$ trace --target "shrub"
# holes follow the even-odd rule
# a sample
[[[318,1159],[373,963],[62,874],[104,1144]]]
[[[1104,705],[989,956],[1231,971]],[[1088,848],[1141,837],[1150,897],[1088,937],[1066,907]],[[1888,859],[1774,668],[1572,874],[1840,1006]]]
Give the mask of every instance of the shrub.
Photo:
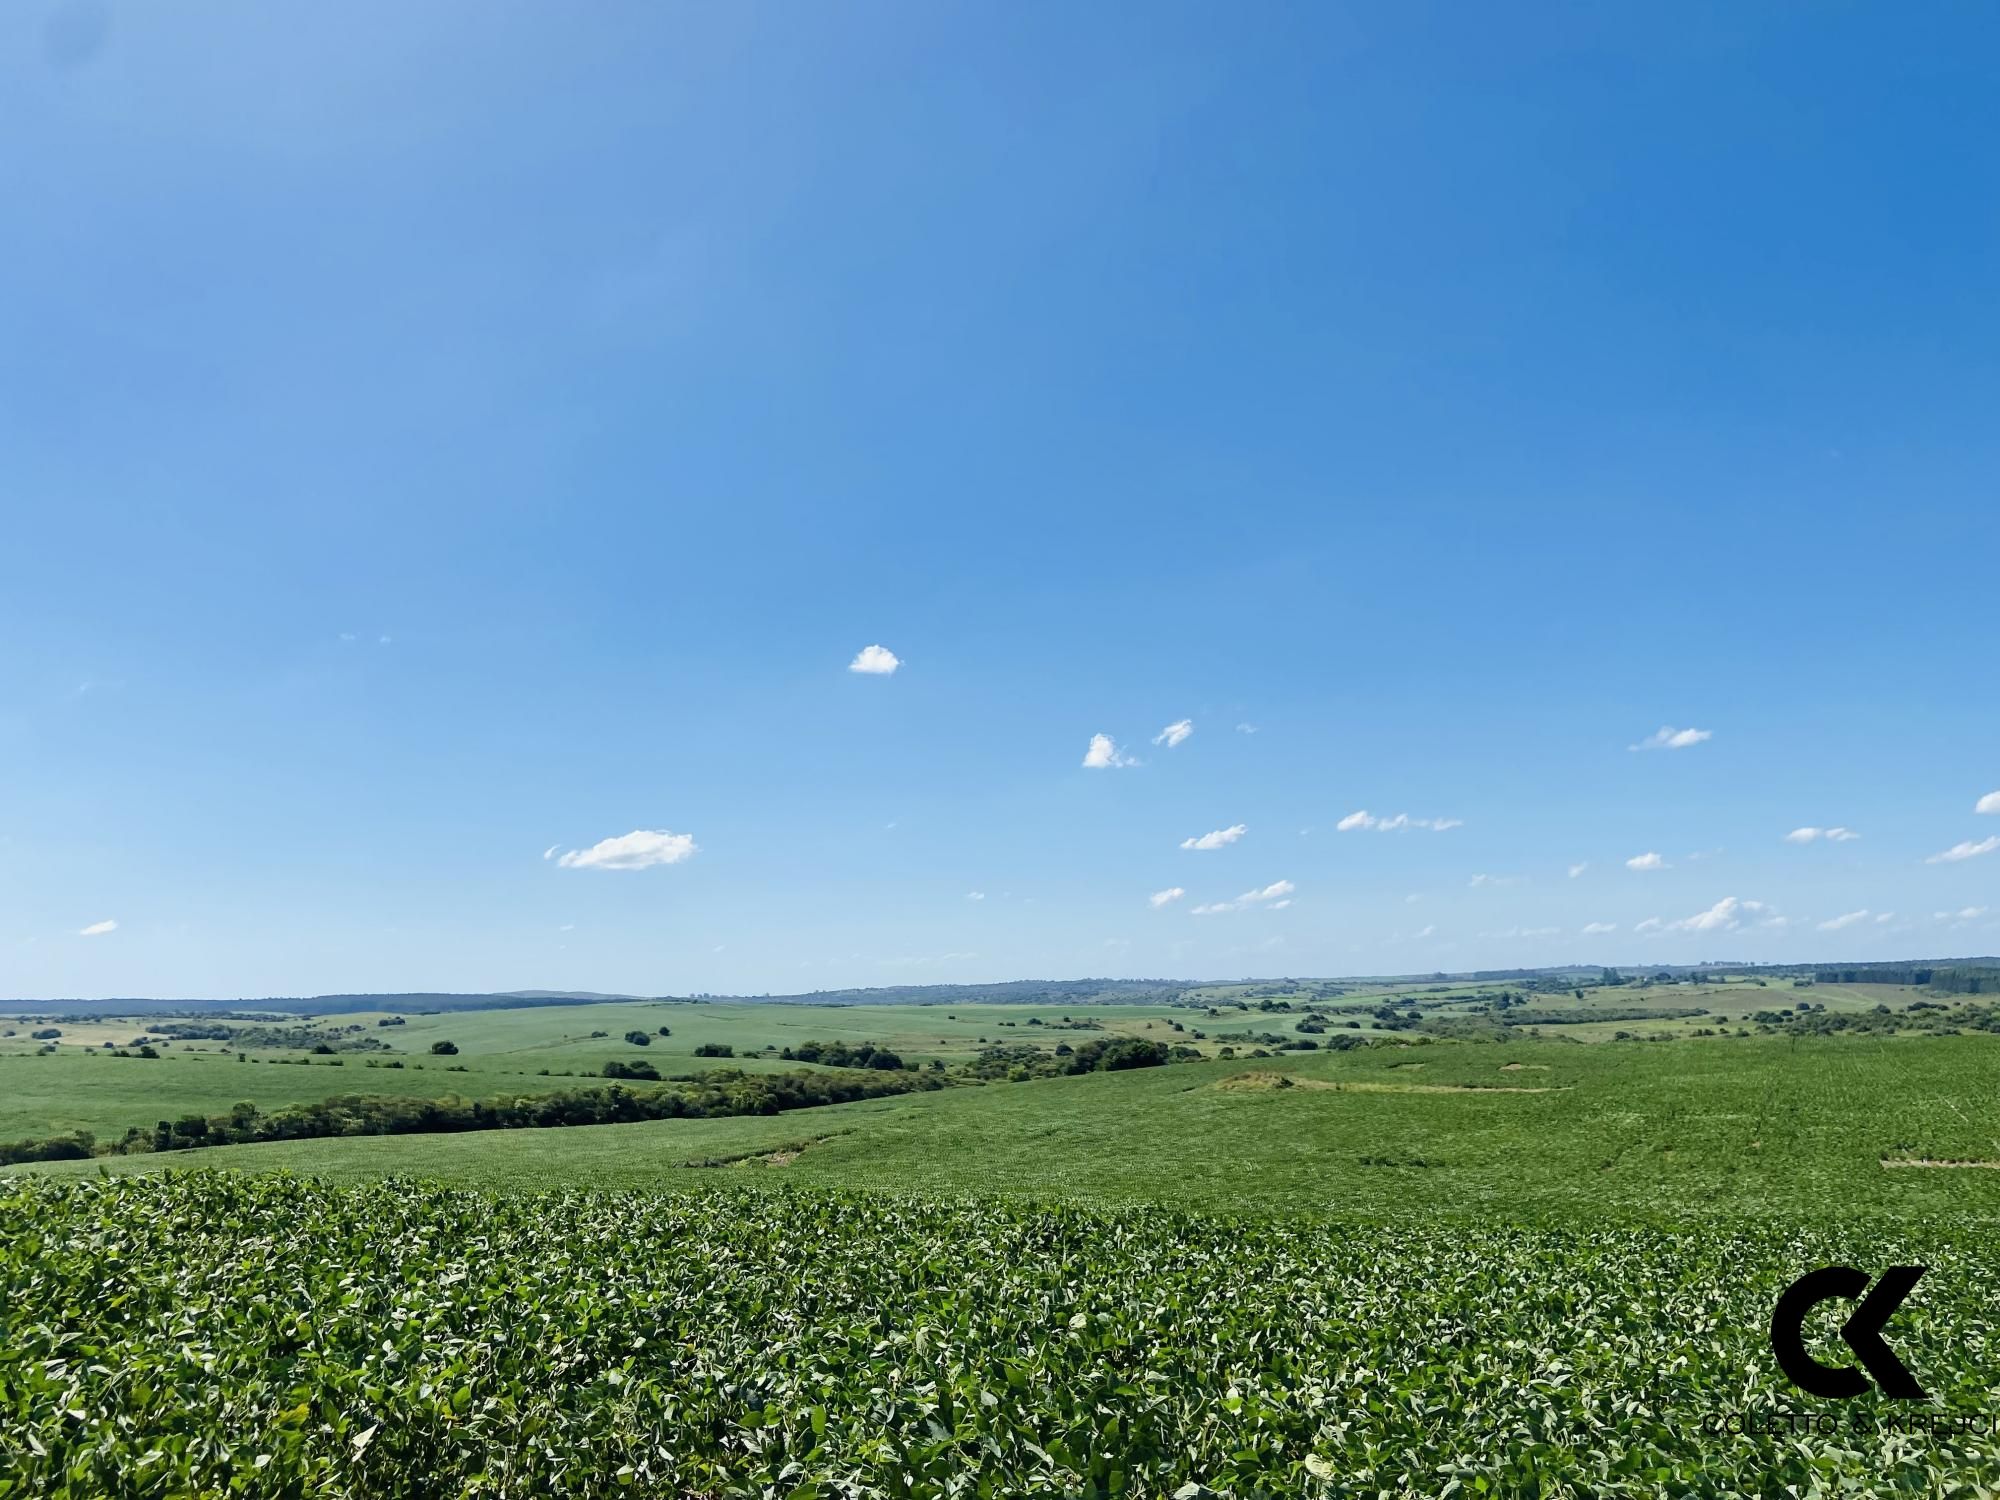
[[[650,1045],[652,1038],[650,1034],[645,1031],[636,1029],[626,1032],[623,1039],[629,1044],[642,1047]]]
[[[447,1056],[456,1055],[459,1050],[454,1043],[448,1040],[440,1040],[431,1044],[430,1051],[432,1055]]]
[[[705,1043],[696,1046],[693,1050],[693,1055],[699,1057],[720,1058],[734,1057],[733,1047],[729,1044],[715,1043]]]

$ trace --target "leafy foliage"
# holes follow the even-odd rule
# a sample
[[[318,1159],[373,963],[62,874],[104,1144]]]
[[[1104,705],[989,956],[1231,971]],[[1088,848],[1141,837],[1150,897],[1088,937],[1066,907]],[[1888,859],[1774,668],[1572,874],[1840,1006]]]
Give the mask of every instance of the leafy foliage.
[[[1867,1396],[1840,1407],[1835,1429],[1739,1434],[1718,1425],[1802,1408],[1773,1367],[1764,1335],[1772,1297],[1802,1268],[1834,1260],[1932,1267],[1895,1324],[1895,1343],[1943,1408],[1982,1411],[2000,1343],[1989,1297],[1990,1238],[1968,1229],[1820,1229],[1717,1222],[1692,1235],[1663,1228],[1336,1223],[904,1200],[805,1190],[491,1196],[404,1183],[342,1189],[295,1179],[193,1174],[109,1182],[1,1182],[0,1495],[680,1496],[1548,1495],[1971,1493],[2000,1479],[1991,1417],[1958,1432],[1894,1437],[1871,1430],[1898,1405]]]

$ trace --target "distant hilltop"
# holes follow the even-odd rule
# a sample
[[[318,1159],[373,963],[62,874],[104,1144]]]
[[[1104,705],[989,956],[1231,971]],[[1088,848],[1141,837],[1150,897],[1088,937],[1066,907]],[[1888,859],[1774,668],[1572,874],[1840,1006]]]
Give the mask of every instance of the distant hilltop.
[[[1583,966],[1328,978],[1281,977],[1196,980],[1092,978],[850,988],[785,994],[642,994],[536,989],[481,993],[409,992],[248,998],[25,998],[0,1001],[0,1013],[82,1016],[203,1015],[225,1012],[270,1015],[327,1015],[382,1011],[418,1014],[613,1003],[687,1004],[705,1002],[762,1004],[859,1005],[1177,1003],[1199,992],[1223,988],[1275,995],[1309,991],[1328,999],[1354,989],[1432,984],[1505,982],[1531,989],[1631,982],[1710,982],[1729,977],[1928,987],[1948,993],[2000,993],[2000,957],[1960,957],[1858,964],[1751,964],[1712,962],[1690,965]]]

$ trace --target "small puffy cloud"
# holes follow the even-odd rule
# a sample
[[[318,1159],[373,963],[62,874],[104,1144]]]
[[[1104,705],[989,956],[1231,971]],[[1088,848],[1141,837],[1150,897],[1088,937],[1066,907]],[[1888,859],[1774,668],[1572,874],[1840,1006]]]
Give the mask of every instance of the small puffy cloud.
[[[1626,868],[1636,871],[1657,871],[1668,867],[1667,863],[1658,852],[1649,851],[1625,860]]]
[[[114,920],[107,919],[90,924],[79,931],[78,936],[89,937],[104,935],[116,930],[119,924]]]
[[[1179,900],[1186,894],[1184,888],[1174,886],[1152,893],[1148,899],[1151,908],[1158,909]]]
[[[1630,751],[1675,750],[1691,747],[1712,738],[1712,731],[1693,728],[1678,729],[1671,726],[1663,726],[1644,740],[1627,747]]]
[[[1253,735],[1259,732],[1258,726],[1247,722],[1239,722],[1235,727],[1236,732],[1248,735]],[[1997,792],[1995,796],[2000,796]]]
[[[1275,911],[1291,905],[1289,898],[1294,894],[1296,886],[1288,880],[1279,880],[1265,887],[1246,892],[1233,900],[1200,905],[1192,909],[1192,915],[1212,915],[1268,905]]]
[[[1793,830],[1784,836],[1786,842],[1796,844],[1808,844],[1822,838],[1832,842],[1844,842],[1858,839],[1860,835],[1849,828],[1838,826],[1823,828],[1812,826],[1805,826]]]
[[[1576,879],[1586,872],[1589,867],[1589,862],[1583,861],[1569,865],[1567,871],[1569,879]]]
[[[1095,769],[1121,768],[1139,764],[1136,759],[1120,751],[1115,742],[1109,735],[1098,733],[1091,737],[1082,764],[1084,768]]]
[[[2000,836],[1990,836],[1981,842],[1962,841],[1948,849],[1929,857],[1925,862],[1932,864],[1957,862],[1989,854],[2000,848]]]
[[[871,644],[859,651],[847,667],[850,672],[866,675],[890,675],[897,671],[902,663],[893,652],[878,644]]]
[[[1737,930],[1746,917],[1763,917],[1766,925],[1777,925],[1776,916],[1765,903],[1728,896],[1721,899],[1707,910],[1668,924],[1669,930],[1700,933]]]
[[[1165,746],[1170,749],[1176,747],[1190,737],[1194,729],[1192,720],[1184,718],[1165,727],[1154,737],[1152,743]]]
[[[1982,796],[1975,805],[1975,812],[1979,814],[1989,814],[2000,815],[2000,789]]]
[[[625,835],[605,839],[587,849],[566,851],[557,861],[560,867],[572,869],[636,870],[685,861],[697,852],[699,847],[691,835],[662,830],[636,830]]]
[[[1413,818],[1404,813],[1378,818],[1364,809],[1347,815],[1336,824],[1337,831],[1343,832],[1360,830],[1393,831],[1408,829],[1422,829],[1440,832],[1463,826],[1463,820],[1452,818]]]
[[[986,894],[982,891],[973,890],[966,893],[965,899],[977,902],[983,902],[986,898]]]
[[[1214,850],[1238,842],[1247,832],[1247,826],[1240,823],[1223,829],[1214,830],[1198,837],[1189,837],[1181,842],[1180,847],[1185,850]]]
[[[1818,930],[1824,932],[1836,932],[1859,924],[1869,919],[1871,914],[1866,908],[1828,919],[1817,924]]]

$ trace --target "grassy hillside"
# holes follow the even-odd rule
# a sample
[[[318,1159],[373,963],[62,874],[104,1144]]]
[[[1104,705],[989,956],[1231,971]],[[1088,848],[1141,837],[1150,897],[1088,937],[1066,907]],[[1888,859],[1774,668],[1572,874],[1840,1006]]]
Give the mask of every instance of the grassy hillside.
[[[1958,1167],[1883,1167],[1883,1159],[2000,1162],[2000,1038],[1844,1038],[1581,1046],[1552,1042],[1461,1044],[1186,1064],[1127,1073],[971,1088],[751,1119],[286,1143],[49,1166],[57,1174],[149,1172],[192,1165],[298,1170],[349,1180],[413,1173],[518,1190],[560,1182],[628,1186],[705,1180],[686,1164],[807,1148],[784,1165],[725,1168],[727,1176],[931,1194],[998,1193],[1098,1204],[1161,1202],[1259,1212],[1619,1216],[1730,1214],[2000,1214],[2000,1171]]]

